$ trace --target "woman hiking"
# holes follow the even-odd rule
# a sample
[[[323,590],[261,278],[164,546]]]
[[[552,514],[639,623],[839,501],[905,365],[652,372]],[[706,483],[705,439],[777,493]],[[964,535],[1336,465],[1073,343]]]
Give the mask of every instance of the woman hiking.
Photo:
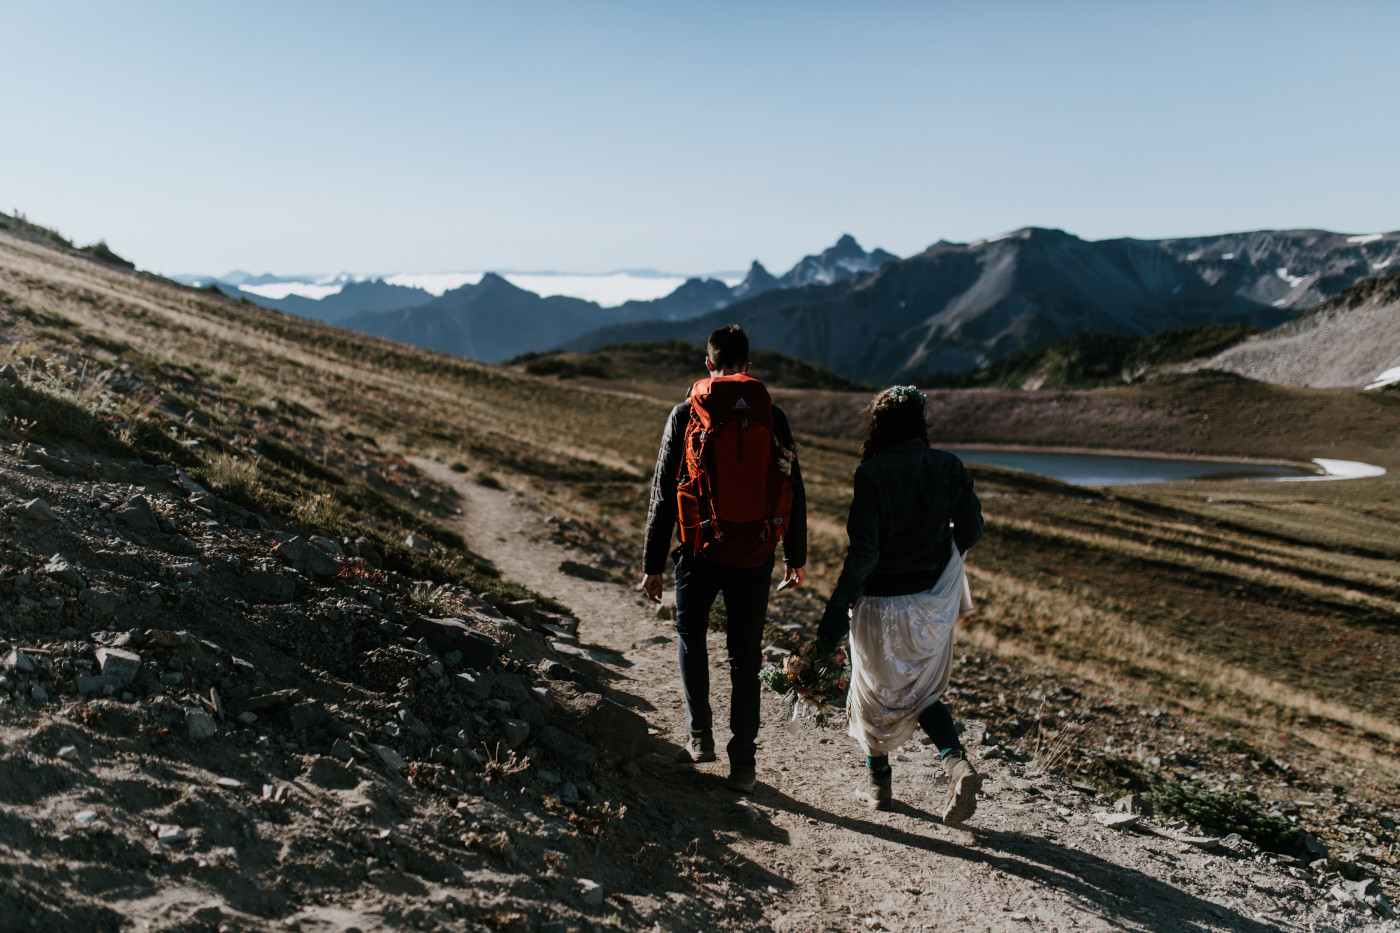
[[[849,547],[843,569],[819,626],[819,637],[834,646],[849,631],[852,675],[848,700],[849,732],[866,750],[868,769],[857,796],[874,809],[888,809],[892,802],[892,776],[888,755],[922,726],[940,751],[949,786],[940,814],[945,822],[962,822],[974,815],[981,778],[966,757],[949,711],[941,698],[948,685],[952,659],[954,622],[966,596],[962,554],[981,538],[983,522],[972,479],[956,455],[929,447],[925,396],[912,386],[899,386],[880,392],[872,402],[848,520]]]

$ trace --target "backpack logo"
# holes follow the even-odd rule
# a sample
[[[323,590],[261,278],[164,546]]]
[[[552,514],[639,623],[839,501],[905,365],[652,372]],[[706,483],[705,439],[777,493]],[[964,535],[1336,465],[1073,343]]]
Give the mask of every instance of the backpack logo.
[[[746,410],[750,408],[749,404],[743,398],[739,398],[736,402],[734,406],[734,410],[744,409]]]

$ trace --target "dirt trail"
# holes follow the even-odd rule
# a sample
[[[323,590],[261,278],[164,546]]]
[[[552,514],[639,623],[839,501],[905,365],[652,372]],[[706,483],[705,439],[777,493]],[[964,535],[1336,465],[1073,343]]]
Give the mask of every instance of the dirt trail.
[[[839,726],[824,733],[806,724],[793,732],[783,726],[781,701],[765,692],[757,792],[747,800],[724,790],[725,761],[685,769],[655,755],[640,763],[646,793],[694,816],[673,826],[673,839],[655,841],[683,848],[695,832],[709,829],[751,865],[743,877],[767,879],[760,887],[728,895],[730,903],[759,902],[770,926],[777,931],[914,930],[1142,930],[1169,933],[1185,930],[1305,930],[1332,917],[1283,866],[1247,846],[1200,850],[1170,837],[1162,828],[1127,833],[1101,826],[1093,814],[1112,808],[1110,801],[1056,779],[1026,774],[1025,765],[1001,759],[977,762],[989,779],[979,812],[966,827],[946,826],[935,815],[945,785],[935,752],[914,741],[893,755],[896,808],[881,814],[863,808],[851,794],[865,764],[856,743]],[[561,560],[587,561],[589,556],[553,543],[546,519],[510,493],[478,486],[434,462],[418,460],[416,466],[461,493],[464,512],[459,529],[475,552],[493,561],[505,576],[570,605],[580,618],[580,642],[623,656],[614,686],[641,699],[654,731],[677,746],[684,742],[683,713],[673,633],[636,591],[617,584],[587,581],[558,571]],[[721,637],[711,636],[712,689],[719,747],[726,741],[728,684]],[[726,929],[753,929],[751,909],[736,913]],[[706,899],[712,909],[725,907],[718,897]]]

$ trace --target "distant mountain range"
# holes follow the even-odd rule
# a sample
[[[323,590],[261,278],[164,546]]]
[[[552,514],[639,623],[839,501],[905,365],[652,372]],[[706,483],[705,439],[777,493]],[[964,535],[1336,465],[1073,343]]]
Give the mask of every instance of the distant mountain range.
[[[733,286],[717,278],[690,278],[669,294],[653,300],[633,300],[611,307],[565,295],[542,296],[512,283],[505,276],[487,272],[479,281],[448,290],[436,297],[424,289],[374,279],[254,276],[239,272],[215,279],[194,275],[176,276],[179,281],[199,287],[214,287],[265,306],[410,344],[496,363],[529,351],[548,350],[598,328],[646,322],[684,322],[773,291],[840,283],[856,275],[867,274],[898,258],[880,248],[866,253],[852,236],[844,235],[831,247],[818,254],[806,256],[781,277],[775,277],[755,260],[744,279]],[[247,289],[289,284],[333,292],[317,299],[296,294],[274,297]]]
[[[814,362],[848,378],[873,382],[910,379],[933,372],[962,372],[1085,331],[1141,337],[1174,328],[1223,323],[1272,327],[1363,279],[1400,266],[1400,232],[1351,236],[1316,230],[1265,231],[1183,239],[1086,241],[1058,229],[1026,228],[997,238],[966,244],[939,242],[920,254],[833,283],[771,289],[710,314],[684,321],[614,325],[567,342],[566,349],[584,351],[601,345],[678,338],[696,343],[714,326],[734,321],[744,326],[754,344]]]
[[[753,344],[813,362],[852,380],[875,383],[974,370],[1083,332],[1139,337],[1174,329],[1220,324],[1272,328],[1365,278],[1400,268],[1400,232],[1351,236],[1319,230],[1263,231],[1181,239],[1087,241],[1057,229],[1028,228],[967,244],[942,241],[905,260],[879,249],[867,253],[849,234],[777,277],[755,261],[741,282],[693,277],[661,297],[611,306],[564,295],[543,296],[493,273],[435,295],[404,275],[399,281],[332,279],[297,287],[330,292],[317,299],[291,293],[277,298],[241,290],[276,291],[277,277],[227,276],[218,287],[267,306],[424,347],[497,363],[525,352],[562,348],[584,352],[603,345],[676,339],[699,344],[714,327],[735,321],[747,328]]]

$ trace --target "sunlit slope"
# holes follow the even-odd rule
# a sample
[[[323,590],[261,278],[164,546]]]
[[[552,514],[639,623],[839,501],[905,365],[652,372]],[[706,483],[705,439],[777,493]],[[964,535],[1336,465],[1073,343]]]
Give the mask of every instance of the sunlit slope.
[[[1269,724],[1318,744],[1392,755],[1400,738],[1400,659],[1394,621],[1400,611],[1400,548],[1392,532],[1400,513],[1400,488],[1393,473],[1375,480],[1302,484],[1202,483],[1142,488],[1110,495],[1001,470],[975,470],[988,518],[988,535],[969,560],[981,611],[965,627],[965,638],[1063,670],[1221,716]],[[332,435],[365,449],[429,454],[521,492],[552,512],[580,517],[602,530],[601,545],[636,566],[650,474],[665,414],[690,380],[678,373],[674,387],[531,376],[347,332],[116,269],[37,243],[0,235],[0,297],[23,309],[22,328],[94,366],[180,367],[190,391],[212,406],[240,404],[268,409],[309,440]],[[987,390],[934,393],[931,403],[935,439],[1308,458],[1330,456],[1397,465],[1391,438],[1400,434],[1400,400],[1392,394],[1284,389],[1217,377],[1194,377],[1105,390],[1036,393]],[[800,617],[814,621],[839,567],[863,393],[776,391],[805,443],[801,454],[811,510],[813,587]]]

